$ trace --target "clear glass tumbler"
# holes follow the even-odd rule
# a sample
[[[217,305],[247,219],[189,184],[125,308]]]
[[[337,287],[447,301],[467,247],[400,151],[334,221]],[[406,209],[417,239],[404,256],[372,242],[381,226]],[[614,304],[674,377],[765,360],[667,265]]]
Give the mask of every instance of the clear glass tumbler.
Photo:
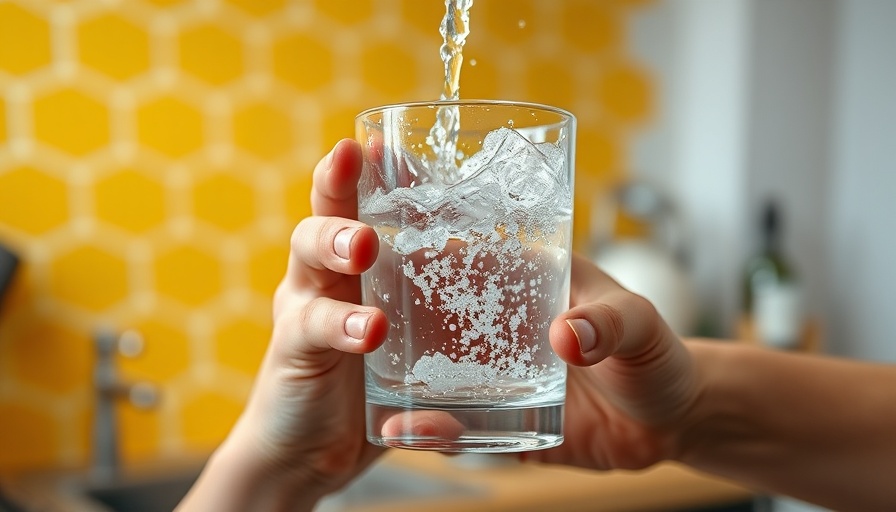
[[[380,250],[376,264],[362,276],[363,303],[383,309],[391,326],[384,346],[365,357],[368,440],[374,444],[405,448],[461,452],[512,452],[547,448],[561,443],[567,366],[551,350],[547,334],[553,318],[568,308],[573,197],[575,118],[570,113],[550,106],[494,101],[460,101],[392,105],[364,111],[356,119],[356,134],[365,155],[359,190],[359,218],[379,232]]]

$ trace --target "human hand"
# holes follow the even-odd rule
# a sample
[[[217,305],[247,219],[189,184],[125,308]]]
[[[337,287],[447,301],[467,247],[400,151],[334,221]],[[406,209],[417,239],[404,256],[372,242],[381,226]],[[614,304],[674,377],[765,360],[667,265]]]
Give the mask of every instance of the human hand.
[[[293,232],[287,272],[275,293],[273,306],[274,326],[272,337],[248,405],[227,441],[231,445],[242,445],[241,452],[254,454],[263,467],[293,475],[305,485],[315,485],[325,493],[339,488],[371,463],[382,450],[367,443],[365,436],[363,353],[373,350],[383,342],[388,326],[384,315],[379,309],[359,306],[361,296],[359,275],[375,261],[379,249],[375,230],[357,221],[357,183],[361,167],[361,150],[356,142],[347,140],[340,143],[316,166],[311,194],[312,216],[301,221]]]
[[[572,263],[572,286],[569,309],[552,323],[550,334],[552,346],[556,353],[569,364],[565,418],[565,441],[560,447],[524,454],[526,460],[566,464],[595,469],[638,469],[677,456],[678,436],[687,420],[688,413],[698,396],[698,375],[689,352],[647,300],[624,289],[585,258],[574,256]]]

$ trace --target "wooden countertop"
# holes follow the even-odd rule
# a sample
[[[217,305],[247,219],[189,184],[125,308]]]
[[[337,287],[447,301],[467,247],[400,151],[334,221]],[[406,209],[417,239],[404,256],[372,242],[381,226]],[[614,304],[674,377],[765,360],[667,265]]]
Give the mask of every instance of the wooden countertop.
[[[644,471],[596,472],[563,467],[523,463],[482,455],[450,457],[435,453],[394,450],[385,455],[381,465],[435,477],[445,482],[477,486],[483,492],[473,495],[460,493],[451,499],[406,499],[400,502],[384,502],[348,507],[352,512],[409,512],[413,511],[440,512],[513,511],[518,512],[551,510],[576,511],[662,511],[709,507],[749,501],[753,496],[752,492],[730,482],[703,474],[673,463],[664,463]]]

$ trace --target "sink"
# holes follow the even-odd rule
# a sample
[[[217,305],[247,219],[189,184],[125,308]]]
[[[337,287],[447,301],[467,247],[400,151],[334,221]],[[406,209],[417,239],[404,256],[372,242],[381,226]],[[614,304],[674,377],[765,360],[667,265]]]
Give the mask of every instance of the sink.
[[[108,485],[92,485],[85,487],[82,491],[86,498],[97,502],[107,510],[117,512],[149,512],[172,511],[187,493],[199,475],[199,471],[178,474],[160,475],[154,478],[130,481],[126,480]]]

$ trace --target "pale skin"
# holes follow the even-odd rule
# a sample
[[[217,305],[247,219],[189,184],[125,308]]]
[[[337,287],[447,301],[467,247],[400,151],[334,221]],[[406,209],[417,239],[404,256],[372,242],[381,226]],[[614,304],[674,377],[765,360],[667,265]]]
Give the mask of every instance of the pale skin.
[[[758,491],[788,495],[838,510],[892,510],[896,500],[896,367],[816,356],[794,355],[722,341],[679,340],[645,299],[626,291],[587,260],[574,257],[570,309],[554,321],[549,334],[553,349],[569,366],[564,444],[556,448],[523,454],[526,461],[570,465],[598,470],[644,468],[669,459],[739,482]],[[378,348],[389,329],[382,311],[360,306],[360,274],[374,262],[379,247],[375,231],[357,221],[356,186],[361,167],[361,148],[355,141],[343,140],[316,166],[311,201],[314,216],[302,221],[293,232],[288,270],[274,297],[274,327],[271,341],[246,410],[224,443],[216,451],[178,511],[309,511],[321,497],[342,487],[384,452],[365,440],[362,354]],[[438,429],[438,422],[424,417],[425,425]]]

